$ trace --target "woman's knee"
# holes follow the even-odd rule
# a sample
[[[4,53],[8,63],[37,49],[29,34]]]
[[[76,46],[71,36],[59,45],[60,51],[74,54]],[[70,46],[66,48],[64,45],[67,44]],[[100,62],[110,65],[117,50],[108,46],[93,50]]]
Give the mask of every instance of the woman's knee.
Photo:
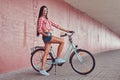
[[[61,44],[65,45],[64,44],[64,41],[62,39],[60,43]]]

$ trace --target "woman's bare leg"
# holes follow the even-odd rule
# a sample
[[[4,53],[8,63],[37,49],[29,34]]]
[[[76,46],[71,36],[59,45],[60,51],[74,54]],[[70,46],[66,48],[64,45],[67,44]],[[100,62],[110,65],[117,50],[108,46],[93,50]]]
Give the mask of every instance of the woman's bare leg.
[[[48,54],[49,54],[49,51],[51,47],[51,43],[45,43],[45,52],[42,59],[42,68],[40,69],[45,70],[45,66]]]
[[[64,43],[64,41],[60,38],[53,36],[50,42],[51,43],[58,43],[59,44],[57,52],[57,57],[55,58],[57,58],[61,57],[61,53],[63,49]]]

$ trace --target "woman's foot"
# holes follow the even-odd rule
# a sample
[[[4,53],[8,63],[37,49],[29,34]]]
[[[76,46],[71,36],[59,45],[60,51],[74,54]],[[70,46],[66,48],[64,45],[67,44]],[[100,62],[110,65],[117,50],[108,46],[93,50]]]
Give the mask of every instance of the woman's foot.
[[[61,58],[57,58],[56,60],[55,58],[55,63],[57,64],[61,63],[65,63],[65,60]]]
[[[47,72],[46,71],[46,70],[41,70],[39,71],[40,73],[41,74],[46,76],[51,75]]]

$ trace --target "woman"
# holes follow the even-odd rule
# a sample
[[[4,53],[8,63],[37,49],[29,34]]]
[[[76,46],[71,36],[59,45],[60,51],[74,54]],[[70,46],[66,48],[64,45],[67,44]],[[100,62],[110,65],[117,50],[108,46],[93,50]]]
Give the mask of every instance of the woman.
[[[45,67],[47,57],[49,53],[49,51],[51,47],[51,43],[55,43],[59,44],[58,51],[57,52],[57,56],[55,60],[55,63],[63,63],[66,61],[62,59],[61,56],[61,52],[63,48],[64,44],[64,41],[60,38],[53,36],[52,37],[52,33],[49,31],[52,31],[52,26],[53,26],[63,31],[67,32],[71,32],[71,31],[63,29],[63,28],[49,20],[47,16],[48,12],[48,8],[46,6],[42,6],[40,9],[38,20],[38,27],[37,25],[38,34],[42,34],[42,38],[44,42],[45,46],[45,52],[42,58],[43,58],[42,61],[42,66],[40,72],[40,74],[44,75],[48,75],[50,74],[46,72]]]

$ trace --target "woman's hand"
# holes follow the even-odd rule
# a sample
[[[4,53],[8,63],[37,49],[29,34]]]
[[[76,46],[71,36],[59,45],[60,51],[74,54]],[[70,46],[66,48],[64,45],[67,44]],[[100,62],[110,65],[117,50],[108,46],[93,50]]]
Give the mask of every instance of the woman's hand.
[[[50,33],[48,33],[47,36],[50,36]]]
[[[69,33],[74,33],[74,31],[69,31]]]
[[[50,32],[49,34],[47,34],[43,32],[40,33],[44,36],[50,36]]]

